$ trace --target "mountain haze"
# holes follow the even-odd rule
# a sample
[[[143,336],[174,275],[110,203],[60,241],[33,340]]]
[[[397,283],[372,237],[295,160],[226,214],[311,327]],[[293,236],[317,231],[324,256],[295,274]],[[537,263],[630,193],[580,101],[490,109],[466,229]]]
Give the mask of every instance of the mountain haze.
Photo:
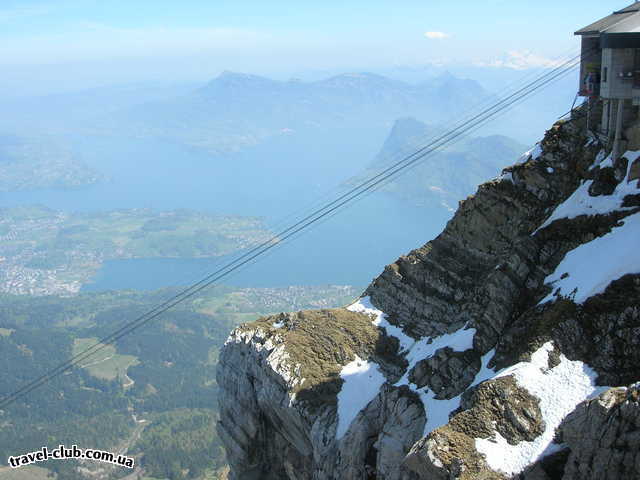
[[[409,173],[396,177],[382,186],[381,190],[389,192],[416,205],[427,206],[440,206],[452,211],[459,201],[471,194],[479,183],[488,178],[495,177],[510,162],[526,150],[525,146],[510,138],[499,135],[483,137],[465,138],[451,145],[428,154],[413,167]],[[351,180],[351,184],[366,178],[370,178],[405,158],[411,158],[418,151],[430,152],[430,145],[439,146],[439,140],[447,133],[443,127],[429,126],[411,117],[396,120],[382,147],[363,174]]]
[[[412,115],[438,122],[461,113],[473,103],[475,99],[486,94],[482,87],[474,81],[460,79],[447,74],[416,85],[409,84],[370,73],[343,74],[319,81],[305,82],[296,80],[278,81],[255,75],[225,72],[204,86],[186,95],[160,102],[150,102],[133,108],[118,116],[116,122],[136,135],[165,137],[214,152],[223,152],[257,144],[270,137],[300,131],[348,128],[381,127],[388,125],[400,116]],[[116,128],[112,120],[109,128]]]

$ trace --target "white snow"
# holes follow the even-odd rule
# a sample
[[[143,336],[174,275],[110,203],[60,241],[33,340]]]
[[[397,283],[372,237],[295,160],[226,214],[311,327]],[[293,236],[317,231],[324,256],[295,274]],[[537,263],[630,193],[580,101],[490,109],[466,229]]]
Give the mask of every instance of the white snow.
[[[529,160],[529,156],[534,160],[540,157],[542,153],[542,149],[541,148],[540,143],[536,143],[532,148],[521,155],[516,162],[515,165],[518,165],[524,163]]]
[[[474,328],[462,329],[450,334],[446,334],[435,338],[425,337],[416,340],[404,333],[402,329],[389,323],[384,313],[373,306],[369,297],[364,297],[347,308],[351,311],[369,314],[374,317],[373,321],[374,325],[385,328],[387,335],[396,337],[400,344],[400,353],[404,353],[409,365],[404,375],[394,386],[406,385],[419,395],[423,403],[427,418],[424,435],[447,423],[451,412],[460,406],[460,396],[445,400],[438,400],[434,398],[435,394],[426,387],[420,388],[409,382],[409,373],[419,361],[430,357],[440,349],[448,347],[455,351],[463,351],[473,348],[473,339],[476,332]],[[495,374],[486,366],[494,352],[490,352],[482,358],[482,369],[476,377],[476,384]]]
[[[417,341],[407,353],[406,358],[409,364],[405,374],[395,385],[397,386],[406,385],[418,394],[424,406],[427,419],[424,431],[424,435],[449,422],[449,414],[460,406],[460,396],[443,400],[435,399],[436,392],[431,391],[428,387],[419,388],[414,384],[409,382],[409,373],[419,361],[429,358],[440,349],[448,347],[455,351],[464,351],[473,348],[473,338],[476,332],[472,327],[468,329],[461,329],[451,334],[446,334],[436,338],[424,337]]]
[[[506,172],[501,175],[497,177],[496,176],[496,180],[501,181],[510,181],[511,183],[515,183],[513,177],[512,172]]]
[[[277,321],[279,322],[274,322],[272,325],[273,328],[278,329],[282,328],[285,324],[284,321]]]
[[[488,364],[495,354],[495,349],[494,348],[481,357],[481,368],[476,377],[469,387],[470,388],[475,386],[488,379],[493,378],[496,374],[496,372],[488,367]]]
[[[513,375],[518,384],[540,400],[539,404],[546,430],[532,442],[523,441],[511,446],[499,433],[495,432],[495,439],[475,439],[476,449],[485,455],[487,462],[492,469],[501,471],[509,475],[520,473],[530,464],[546,454],[550,453],[555,430],[564,418],[581,402],[603,391],[608,387],[595,387],[595,380],[597,376],[594,371],[581,361],[569,361],[564,355],[560,354],[560,364],[550,370],[548,366],[548,354],[553,348],[552,342],[547,342],[531,356],[531,362],[521,362],[500,372],[495,378]]]
[[[550,167],[546,167],[548,168],[546,169],[549,174],[555,173],[553,172],[555,171],[554,168]]]
[[[640,244],[640,212],[622,219],[623,226],[613,228],[608,234],[581,245],[567,254],[552,274],[546,277],[545,283],[553,285],[554,291],[542,300],[540,304],[552,300],[556,291],[566,296],[575,292],[574,302],[581,303],[592,296],[603,292],[611,282],[627,274],[640,273],[640,256],[637,251]],[[565,273],[569,275],[562,278]]]
[[[548,354],[553,348],[552,342],[548,342],[532,355],[530,362],[523,362],[496,373],[488,365],[495,352],[491,350],[481,358],[481,368],[470,387],[489,379],[510,375],[514,376],[518,384],[540,400],[540,408],[545,424],[544,433],[531,442],[522,442],[512,446],[496,432],[493,439],[476,439],[476,449],[485,455],[490,467],[511,475],[520,472],[531,463],[559,448],[553,441],[555,430],[565,416],[573,410],[578,403],[607,388],[595,386],[596,373],[582,362],[569,360],[561,354],[560,364],[552,369],[548,369]],[[424,406],[427,419],[424,430],[424,436],[448,422],[450,414],[460,407],[461,395],[444,401],[435,399],[435,393],[426,387],[420,388],[409,382],[408,373],[417,362],[432,355],[440,348],[449,347],[459,352],[472,348],[475,329],[464,329],[432,339],[426,338],[415,340],[408,336],[400,328],[389,325],[384,313],[372,306],[369,297],[364,297],[347,309],[372,315],[374,324],[386,329],[387,334],[397,336],[409,363],[406,373],[395,385],[406,385],[418,394]],[[357,413],[365,407],[377,393],[384,380],[376,365],[352,362],[349,366],[355,371],[374,372],[373,378],[355,377],[353,381],[346,381],[339,395],[339,422],[337,438],[342,436]]]
[[[613,165],[612,159],[611,155],[605,157],[605,149],[600,150],[596,156],[594,163],[590,166],[588,170],[590,171],[598,167],[602,168],[607,167],[612,167]]]
[[[594,180],[588,180],[582,183],[574,192],[574,193],[555,209],[551,215],[532,235],[543,229],[556,220],[564,218],[571,219],[575,218],[581,215],[587,215],[606,214],[616,210],[627,210],[630,208],[622,208],[621,205],[623,200],[626,195],[638,193],[637,181],[628,182],[628,178],[632,163],[640,156],[640,152],[628,152],[624,155],[629,160],[626,177],[618,185],[611,195],[603,195],[594,197],[590,196],[588,191]],[[601,164],[601,166],[607,162],[606,158]]]
[[[598,164],[600,168],[611,167],[613,167],[613,158],[611,154],[606,157],[607,158],[602,158],[604,155],[604,151],[601,151],[596,158],[596,161],[600,160],[599,164]]]
[[[449,347],[454,351],[461,352],[473,348],[473,338],[476,332],[473,327],[468,329],[461,329],[451,334],[445,334],[435,338],[429,337],[424,337],[419,340],[414,342],[413,346],[408,350],[405,357],[409,363],[406,374],[399,380],[398,385],[408,384],[408,377],[409,373],[420,360],[429,358],[442,348]]]
[[[427,435],[434,430],[444,425],[449,422],[449,417],[452,412],[460,407],[461,395],[449,399],[441,400],[435,398],[435,392],[432,392],[428,387],[418,388],[414,383],[409,383],[405,375],[395,386],[408,385],[412,390],[418,394],[422,402],[426,413],[427,419],[424,429],[423,436]],[[492,350],[484,355],[481,360],[481,368],[473,382],[469,387],[470,388],[494,376],[495,372],[487,367],[496,350]]]
[[[528,161],[530,157],[534,160],[541,156],[542,150],[540,144],[536,143],[533,147],[521,155],[515,163],[514,165],[520,165]],[[512,172],[506,172],[494,178],[494,180],[501,181],[508,181],[515,184]]]
[[[424,437],[434,430],[444,425],[449,422],[449,415],[460,406],[461,398],[459,395],[450,399],[442,400],[434,399],[435,393],[426,387],[419,389],[413,384],[409,384],[409,387],[418,394],[424,406],[427,419],[423,434]]]
[[[396,337],[399,341],[401,354],[406,354],[406,358],[409,363],[407,371],[410,371],[418,361],[430,357],[438,350],[445,347],[449,347],[455,351],[464,351],[473,348],[473,338],[476,332],[473,328],[465,329],[461,329],[451,334],[445,334],[435,338],[427,337],[423,337],[417,340],[409,336],[399,327],[390,324],[386,318],[386,314],[376,308],[372,305],[369,297],[363,297],[353,304],[347,307],[348,310],[368,314],[374,317],[373,324],[386,330],[387,335]],[[408,373],[397,383],[405,385],[408,377]]]
[[[400,345],[400,353],[407,351],[416,343],[416,340],[405,334],[401,328],[391,324],[386,318],[386,314],[374,307],[371,302],[369,297],[362,297],[355,303],[347,307],[347,310],[355,312],[364,313],[374,317],[373,324],[386,330],[387,335],[396,337],[399,341]]]
[[[555,429],[569,412],[580,402],[607,388],[595,386],[596,373],[582,362],[569,360],[561,354],[560,364],[552,369],[548,369],[548,354],[554,347],[550,341],[533,354],[530,362],[522,362],[497,373],[487,366],[494,353],[493,349],[481,358],[481,368],[470,387],[489,379],[510,375],[514,376],[518,384],[540,400],[540,408],[545,424],[544,433],[531,442],[521,442],[516,445],[511,445],[497,433],[493,439],[476,439],[476,449],[485,455],[490,466],[511,475],[520,472],[529,464],[559,448],[553,441]],[[407,385],[418,394],[424,406],[427,418],[424,430],[424,436],[448,422],[450,414],[460,406],[461,395],[444,401],[435,399],[435,394],[426,387],[419,388],[408,380],[408,373],[417,362],[432,355],[440,348],[449,347],[459,352],[472,348],[474,329],[464,329],[432,339],[413,340],[396,327],[390,327],[395,328],[409,364],[407,372],[395,385]],[[346,380],[338,403],[344,409],[350,408],[349,413],[339,413],[338,439],[342,436],[357,413],[365,407],[377,393],[385,379],[375,367],[379,379],[370,381],[371,385],[365,386],[355,381],[348,384],[351,390],[345,394]],[[362,298],[348,310],[372,314],[376,325],[389,329],[385,315],[371,305],[369,298]],[[350,368],[372,372],[371,364],[364,364]]]
[[[345,365],[340,372],[340,377],[344,380],[341,390],[338,394],[337,399],[338,424],[336,432],[336,439],[342,438],[357,415],[363,409],[375,398],[386,379],[375,362],[366,361],[356,356],[355,360]]]

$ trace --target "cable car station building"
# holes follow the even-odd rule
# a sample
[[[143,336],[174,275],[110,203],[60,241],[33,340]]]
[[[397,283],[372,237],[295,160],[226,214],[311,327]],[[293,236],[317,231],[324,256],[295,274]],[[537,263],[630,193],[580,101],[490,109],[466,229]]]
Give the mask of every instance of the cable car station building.
[[[640,3],[636,2],[575,32],[581,39],[580,87],[578,94],[589,99],[590,127],[613,142],[612,156],[616,158],[628,148],[635,150],[640,149],[640,126],[638,113],[640,104]]]

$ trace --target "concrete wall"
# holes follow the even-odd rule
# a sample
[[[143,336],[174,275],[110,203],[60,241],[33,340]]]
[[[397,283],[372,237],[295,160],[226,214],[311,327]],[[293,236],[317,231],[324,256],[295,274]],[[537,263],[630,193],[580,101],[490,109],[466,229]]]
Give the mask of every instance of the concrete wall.
[[[622,121],[623,125],[622,134],[622,139],[627,139],[635,144],[640,144],[640,124],[638,118],[638,107],[633,105],[631,101],[627,99],[621,100],[623,107],[623,116]],[[618,99],[612,99],[610,100],[604,99],[602,103],[602,111],[601,115],[602,121],[600,127],[600,132],[608,135],[611,140],[615,134],[616,120],[618,105]]]
[[[634,49],[605,49],[602,50],[601,83],[600,95],[604,98],[618,98],[631,99],[633,96],[632,88],[633,84],[633,77],[627,77],[626,74],[633,71],[634,65]],[[626,75],[620,78],[620,74]]]
[[[582,37],[582,48],[583,56],[580,68],[580,91],[585,93],[585,79],[589,73],[599,72],[601,102],[597,101],[590,103],[589,120],[589,127],[608,134],[611,139],[615,135],[616,117],[618,106],[618,99],[622,100],[623,115],[622,119],[623,127],[622,133],[628,133],[633,144],[640,144],[639,108],[640,102],[640,88],[634,88],[634,80],[633,73],[635,68],[640,69],[640,65],[635,66],[635,48],[615,49],[607,48],[599,50],[599,37]]]

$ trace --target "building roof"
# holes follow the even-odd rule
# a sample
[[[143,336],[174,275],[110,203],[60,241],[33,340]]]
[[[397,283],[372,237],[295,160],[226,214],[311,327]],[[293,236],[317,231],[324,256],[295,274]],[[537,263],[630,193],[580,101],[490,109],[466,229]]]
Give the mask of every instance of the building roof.
[[[623,9],[614,12],[610,15],[599,20],[575,32],[575,35],[597,35],[606,31],[617,25],[621,22],[635,16],[640,17],[639,13],[640,11],[640,2],[634,2],[634,3]]]
[[[636,12],[640,10],[640,3],[636,1],[637,2],[635,2],[629,6],[623,9],[613,12],[615,14],[625,13],[632,12]]]

